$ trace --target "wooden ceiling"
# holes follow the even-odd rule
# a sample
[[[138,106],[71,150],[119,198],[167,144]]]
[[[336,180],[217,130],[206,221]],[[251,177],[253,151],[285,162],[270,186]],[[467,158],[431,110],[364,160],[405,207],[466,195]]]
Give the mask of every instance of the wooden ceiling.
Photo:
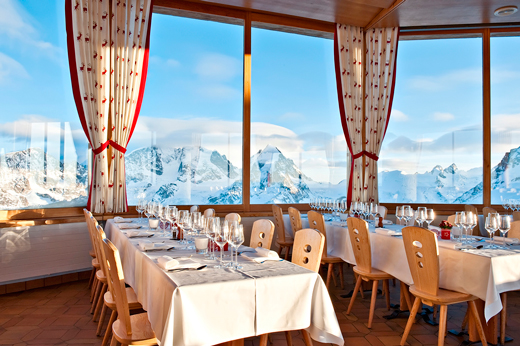
[[[498,17],[493,14],[494,10],[503,6],[514,5],[520,8],[520,0],[191,0],[192,3],[218,5],[230,8],[250,10],[254,12],[275,14],[286,16],[306,18],[329,23],[336,22],[363,27],[382,27],[387,26],[414,27],[447,26],[467,26],[483,24],[520,24],[520,12],[504,17]],[[158,0],[163,4],[170,0]]]

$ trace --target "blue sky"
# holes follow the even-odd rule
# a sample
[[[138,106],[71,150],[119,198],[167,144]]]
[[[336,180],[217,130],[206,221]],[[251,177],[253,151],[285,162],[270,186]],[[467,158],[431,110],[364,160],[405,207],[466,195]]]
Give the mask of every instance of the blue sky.
[[[130,144],[130,150],[152,143],[173,146],[200,144],[225,154],[237,165],[241,165],[242,76],[243,28],[239,26],[154,15],[148,81],[138,127]],[[481,39],[454,40],[401,41],[399,45],[398,76],[392,117],[382,153],[381,169],[403,169],[408,172],[431,170],[436,163],[446,166],[454,162],[461,168],[481,167],[482,119],[481,66]],[[271,142],[309,170],[313,167],[327,167],[332,160],[334,173],[309,172],[316,177],[338,181],[344,172],[344,146],[338,111],[333,61],[333,45],[331,40],[253,29],[252,148],[253,153]],[[38,142],[46,123],[50,135],[66,126],[61,123],[69,122],[80,162],[85,159],[86,141],[83,137],[72,96],[67,59],[63,1],[0,0],[0,143],[0,150],[7,152],[24,149]],[[514,115],[520,113],[519,83],[520,67],[517,58],[520,54],[520,38],[500,38],[492,41],[494,138],[494,165],[507,149],[520,144]],[[454,138],[456,150],[451,150]]]

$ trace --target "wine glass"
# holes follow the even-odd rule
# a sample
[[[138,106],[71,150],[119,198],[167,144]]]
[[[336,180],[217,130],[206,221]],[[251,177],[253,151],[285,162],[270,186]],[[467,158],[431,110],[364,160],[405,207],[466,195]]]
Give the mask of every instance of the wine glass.
[[[508,200],[502,197],[501,198],[501,202],[503,207],[506,211],[507,214],[509,214],[508,210],[509,208]]]
[[[424,207],[418,207],[416,213],[416,220],[419,225],[421,228],[426,218],[426,208]]]
[[[220,221],[219,217],[210,217],[208,221],[207,230],[206,236],[207,236],[210,242],[209,252],[208,257],[208,259],[212,260],[216,259],[214,255],[215,234],[216,226],[215,227],[216,222],[219,226],[220,225]]]
[[[424,221],[427,223],[427,229],[429,229],[430,224],[434,221],[435,217],[435,213],[433,209],[427,209],[426,212],[426,216]]]
[[[472,230],[475,225],[476,225],[476,221],[474,221],[475,217],[474,213],[470,211],[469,210],[466,214],[465,220],[463,221],[463,225],[467,243],[470,243],[471,241],[470,235],[472,234]]]
[[[455,219],[455,225],[460,229],[461,233],[461,238],[463,245],[465,242],[465,236],[464,238],[465,233],[465,229],[464,225],[466,221],[466,216],[465,212],[456,212]]]
[[[138,212],[139,216],[139,218],[138,223],[141,224],[142,222],[142,214],[144,210],[144,199],[140,198],[136,207],[136,211]]]
[[[149,224],[150,215],[151,217],[153,214],[153,201],[152,203],[151,201],[147,203],[144,211],[145,215],[146,216],[148,221],[148,226]]]
[[[373,218],[374,220],[374,224],[376,224],[376,217],[379,213],[378,208],[378,204],[374,202],[373,201],[370,205],[370,214]]]
[[[227,242],[228,230],[223,227],[224,225],[228,226],[226,222],[223,222],[222,226],[219,224],[214,224],[215,230],[215,243],[219,246],[220,250],[220,264],[215,268],[222,268],[224,267],[223,262],[223,258],[224,246]]]
[[[238,248],[244,241],[243,226],[238,223],[237,221],[233,221],[230,226],[228,240],[228,244],[235,250],[236,256],[236,260],[235,264],[232,264],[233,268],[237,269],[241,269],[243,268],[238,266]],[[233,258],[233,251],[232,253],[232,263],[233,263],[234,259]]]
[[[500,223],[499,228],[501,235],[503,238],[503,247],[505,250],[506,246],[506,235],[509,230],[510,230],[511,226],[511,217],[508,215],[504,215],[500,217]]]
[[[498,228],[498,221],[495,214],[493,213],[489,213],[485,221],[485,228],[488,233],[489,233],[491,242],[489,248],[497,248],[493,243],[493,238],[494,234]]]
[[[405,220],[405,225],[408,225],[408,223],[412,218],[414,214],[413,215],[413,210],[410,205],[407,205],[403,206],[403,216]]]
[[[397,205],[395,214],[397,221],[398,219],[398,223],[401,224],[401,221],[403,217],[403,207],[398,206]]]

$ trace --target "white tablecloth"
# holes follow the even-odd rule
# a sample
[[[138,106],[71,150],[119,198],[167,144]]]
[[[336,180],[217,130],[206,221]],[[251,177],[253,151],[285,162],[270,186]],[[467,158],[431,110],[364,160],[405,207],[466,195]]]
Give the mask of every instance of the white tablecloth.
[[[500,298],[500,293],[520,289],[520,246],[514,246],[507,250],[476,250],[469,252],[439,247],[440,283],[441,288],[472,294],[485,301],[484,313],[487,321],[502,310],[502,304]],[[386,272],[409,285],[413,283],[407,260],[402,237],[395,237],[374,233],[374,226],[370,225],[370,237],[373,267]],[[326,222],[328,253],[332,256],[336,256],[351,264],[356,264],[352,249],[347,227],[342,227],[336,223]],[[283,216],[287,235],[292,236],[292,231],[288,217]],[[389,225],[384,228],[398,230],[403,226]],[[309,226],[307,218],[302,218],[302,226],[305,228]]]
[[[316,273],[286,261],[258,264],[240,257],[239,260],[244,268],[239,272],[229,269],[220,269],[208,268],[200,271],[166,272],[155,263],[156,258],[165,255],[175,257],[192,255],[195,250],[182,250],[183,246],[177,242],[154,236],[148,240],[170,243],[177,248],[170,251],[141,252],[137,247],[140,238],[129,238],[109,219],[105,228],[107,235],[114,243],[120,252],[126,282],[136,291],[138,299],[148,313],[151,324],[162,345],[189,346],[212,345],[232,340],[279,331],[305,329],[309,332],[312,338],[320,342],[343,345],[343,338],[330,297],[321,277]],[[194,255],[192,259],[211,266],[217,262],[205,260],[203,256]]]

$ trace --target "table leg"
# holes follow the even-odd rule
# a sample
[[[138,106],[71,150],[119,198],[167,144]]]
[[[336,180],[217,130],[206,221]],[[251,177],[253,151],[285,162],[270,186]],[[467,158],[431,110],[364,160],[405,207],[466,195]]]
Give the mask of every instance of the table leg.
[[[484,308],[485,304],[483,300],[479,299],[475,300],[477,310],[486,338],[487,342],[493,344],[497,344],[498,340],[498,320],[497,316],[493,316],[487,323],[484,316]],[[468,326],[469,342],[476,342],[480,341],[477,329],[475,320],[471,313],[468,317]]]

